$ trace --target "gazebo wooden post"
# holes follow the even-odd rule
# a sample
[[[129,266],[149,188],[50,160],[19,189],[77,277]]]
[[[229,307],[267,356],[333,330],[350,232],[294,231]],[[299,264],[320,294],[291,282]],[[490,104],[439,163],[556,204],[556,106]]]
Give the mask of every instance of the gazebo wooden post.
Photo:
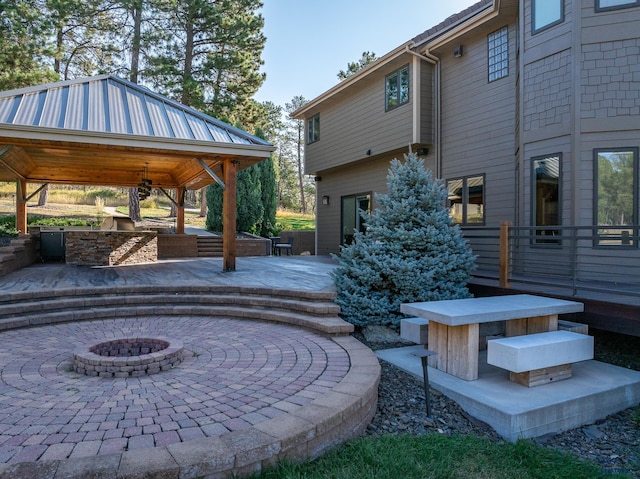
[[[18,179],[16,183],[16,229],[19,233],[23,234],[27,233],[27,186],[27,182],[22,179]]]
[[[223,193],[223,271],[235,271],[236,267],[236,169],[236,162],[228,158],[223,162],[223,181],[226,186]]]
[[[184,187],[177,187],[176,192],[176,202],[177,206],[176,221],[176,234],[185,234],[185,216],[183,196],[184,196]]]

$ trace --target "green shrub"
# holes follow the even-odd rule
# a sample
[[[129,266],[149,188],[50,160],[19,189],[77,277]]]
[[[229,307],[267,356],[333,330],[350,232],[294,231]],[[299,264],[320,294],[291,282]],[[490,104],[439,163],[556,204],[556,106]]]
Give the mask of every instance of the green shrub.
[[[156,200],[152,197],[148,197],[148,198],[140,202],[140,207],[143,208],[153,209],[157,209],[158,207]]]

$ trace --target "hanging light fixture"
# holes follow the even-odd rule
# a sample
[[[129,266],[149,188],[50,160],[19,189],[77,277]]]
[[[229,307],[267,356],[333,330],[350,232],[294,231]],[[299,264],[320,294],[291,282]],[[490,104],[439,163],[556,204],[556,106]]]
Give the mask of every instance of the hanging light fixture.
[[[148,163],[146,163],[143,170],[141,183],[138,184],[138,196],[140,201],[142,201],[149,197],[151,193],[151,189],[152,181],[148,177]]]

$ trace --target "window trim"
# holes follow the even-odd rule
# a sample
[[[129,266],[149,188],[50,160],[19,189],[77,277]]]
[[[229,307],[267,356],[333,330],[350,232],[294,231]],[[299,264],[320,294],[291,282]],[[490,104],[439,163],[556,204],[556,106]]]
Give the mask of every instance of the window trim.
[[[410,103],[411,93],[411,72],[409,63],[405,65],[386,75],[384,79],[384,88],[385,108],[385,112],[391,111],[403,105]],[[396,105],[389,107],[389,100],[387,88],[387,83],[389,78],[393,76],[393,75],[397,75],[396,83],[397,89],[398,102]],[[406,69],[407,71],[407,98],[405,102],[400,102],[400,96],[401,86],[400,82],[401,77],[400,73]]]
[[[320,113],[318,113],[307,119],[307,144],[311,144],[316,142],[320,140]],[[312,140],[312,131],[314,135]]]
[[[487,74],[488,84],[493,82],[509,76],[509,63],[510,59],[509,50],[509,30],[508,25],[496,30],[487,35]],[[505,30],[506,36],[505,34],[506,39],[505,42],[507,47],[506,52],[507,56],[506,63],[506,72],[495,78],[491,79],[491,73],[492,75],[491,66],[492,68],[491,61],[492,57],[491,52],[490,41],[490,37],[497,34]],[[501,73],[505,68],[500,68]],[[495,70],[493,73],[496,74]]]
[[[459,223],[454,222],[452,217],[450,216],[452,223],[456,224],[462,227],[485,226],[486,224],[486,173],[480,173],[478,174],[472,174],[468,175],[451,177],[446,179],[444,183],[448,196],[448,183],[452,181],[461,180],[462,182],[462,221]],[[471,178],[475,178],[478,177],[482,177],[483,192],[482,215],[482,222],[472,223],[468,223],[468,216],[467,207],[469,195],[467,180]],[[447,199],[447,209],[450,210],[451,205]]]
[[[560,228],[562,225],[562,168],[563,164],[561,151],[544,155],[535,156],[530,158],[531,184],[531,193],[530,224],[534,229],[531,230],[531,236],[530,245],[538,247],[558,247],[562,245],[562,229]],[[538,238],[538,229],[544,225],[537,225],[537,179],[534,165],[537,160],[543,160],[549,158],[555,158],[558,157],[558,224],[556,225],[548,225],[550,230],[554,229],[554,226],[558,226],[558,237],[547,240],[543,238]]]
[[[596,13],[612,11],[625,9],[629,8],[640,7],[640,0],[634,0],[636,2],[619,5],[610,6],[604,7],[600,7],[600,0],[594,0],[594,10]]]
[[[555,26],[564,22],[565,18],[565,9],[564,0],[558,0],[560,3],[560,18],[537,29],[535,23],[536,3],[541,0],[532,0],[531,31],[532,36]],[[601,0],[595,0],[597,2]]]
[[[633,200],[633,211],[631,225],[638,225],[639,211],[639,202],[638,183],[640,159],[640,147],[613,147],[609,148],[594,148],[592,153],[593,157],[593,196],[592,213],[593,233],[594,237],[593,244],[593,248],[608,249],[626,249],[639,247],[637,238],[639,234],[638,228],[630,228],[634,237],[630,244],[600,244],[598,229],[598,199],[599,179],[598,172],[599,168],[598,161],[598,155],[603,152],[620,152],[631,151],[633,155]]]

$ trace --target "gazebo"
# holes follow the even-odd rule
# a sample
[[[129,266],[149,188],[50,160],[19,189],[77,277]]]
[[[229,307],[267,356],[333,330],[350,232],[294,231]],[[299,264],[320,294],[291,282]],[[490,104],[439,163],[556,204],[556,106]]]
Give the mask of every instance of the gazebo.
[[[177,233],[184,233],[184,194],[187,189],[199,189],[215,181],[223,187],[223,271],[235,271],[236,172],[267,158],[275,148],[267,142],[193,109],[155,93],[144,87],[111,75],[102,75],[14,90],[0,93],[0,181],[16,181],[16,225],[19,232],[27,231],[27,201],[40,190],[27,194],[28,183],[47,184],[101,185],[125,187],[137,187],[143,180],[155,188],[176,190]]]

